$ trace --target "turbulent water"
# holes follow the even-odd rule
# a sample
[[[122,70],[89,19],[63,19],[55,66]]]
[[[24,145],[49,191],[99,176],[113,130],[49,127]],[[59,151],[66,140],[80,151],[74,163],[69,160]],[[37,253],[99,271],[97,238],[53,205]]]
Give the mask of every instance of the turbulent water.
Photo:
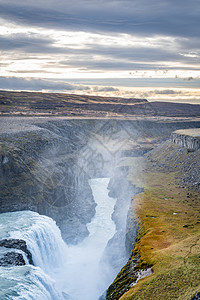
[[[25,240],[29,249],[32,254],[35,266],[27,265],[24,266],[0,267],[0,299],[43,300],[60,300],[64,299],[77,300],[98,300],[101,295],[113,280],[115,274],[111,267],[105,265],[102,259],[104,251],[108,241],[115,234],[115,225],[111,218],[116,200],[109,197],[107,188],[109,180],[108,178],[97,178],[90,180],[90,185],[92,189],[95,201],[97,204],[96,213],[90,224],[88,224],[89,236],[76,246],[67,246],[64,242],[61,237],[60,231],[55,222],[50,218],[31,211],[14,212],[1,214],[0,229],[1,235],[1,239],[8,238],[17,238]]]
[[[40,300],[63,299],[62,294],[58,290],[52,275],[59,271],[62,265],[63,251],[65,251],[66,246],[61,237],[60,232],[54,221],[52,219],[45,216],[41,216],[37,213],[29,211],[22,211],[18,212],[7,213],[1,214],[0,225],[1,239],[7,238],[22,239],[26,241],[28,248],[32,254],[35,266],[29,265],[24,266],[0,267],[0,299],[19,299],[23,300],[36,299]]]
[[[93,219],[87,226],[90,234],[83,242],[76,246],[70,247],[68,253],[69,257],[68,262],[63,275],[66,279],[67,285],[66,293],[71,295],[73,300],[94,300],[100,298],[97,296],[100,296],[112,281],[113,277],[112,269],[108,268],[110,272],[104,272],[107,270],[101,268],[102,264],[101,258],[108,241],[115,233],[115,225],[111,218],[115,203],[115,199],[108,197],[108,192],[107,188],[109,179],[105,178],[100,179],[94,179],[89,182],[92,189],[95,200],[97,204],[95,217]]]

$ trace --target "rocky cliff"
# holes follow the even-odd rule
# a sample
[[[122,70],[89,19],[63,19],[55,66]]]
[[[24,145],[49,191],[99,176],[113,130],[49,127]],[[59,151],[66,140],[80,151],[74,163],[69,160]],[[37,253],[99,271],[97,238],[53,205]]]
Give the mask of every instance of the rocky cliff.
[[[147,153],[143,158],[143,164],[144,170],[143,174],[144,192],[135,196],[129,210],[128,219],[134,219],[140,225],[134,247],[129,260],[125,266],[119,273],[114,281],[107,290],[107,299],[112,300],[121,299],[153,299],[189,299],[197,299],[199,294],[199,268],[200,226],[199,211],[200,164],[199,159],[200,149],[188,149],[184,143],[179,143],[180,139],[177,135],[177,142],[171,138]],[[191,134],[191,130],[184,130],[180,132],[186,132]],[[134,232],[134,227],[128,229]],[[195,136],[199,129],[195,131]]]
[[[126,233],[126,214],[123,213],[129,205],[132,196],[141,190],[127,182],[127,167],[119,167],[124,157],[134,158],[142,155],[166,138],[175,130],[181,128],[200,127],[199,122],[177,121],[177,122],[146,120],[105,120],[50,118],[20,118],[1,118],[0,137],[0,199],[1,203],[0,212],[23,210],[32,210],[51,217],[56,221],[60,228],[64,239],[69,243],[76,243],[85,237],[88,233],[86,225],[95,214],[95,205],[91,189],[88,183],[88,179],[94,177],[111,177],[109,186],[110,194],[118,199],[113,216],[117,226],[117,234],[108,246],[112,247],[119,238],[126,234],[126,244],[129,254],[134,240],[133,228],[135,223],[129,221],[128,229]]]
[[[83,238],[88,233],[85,224],[90,221],[95,212],[95,205],[90,187],[88,183],[88,178],[101,176],[112,177],[119,181],[117,173],[119,173],[115,168],[123,156],[136,156],[141,155],[152,148],[158,142],[169,135],[174,129],[192,127],[197,127],[198,122],[156,122],[148,120],[101,120],[83,119],[77,120],[61,118],[24,118],[2,118],[0,134],[0,172],[1,204],[0,211],[3,212],[28,209],[50,216],[55,220],[61,229],[64,239],[70,242],[77,242],[79,238]]]
[[[171,141],[180,146],[185,148],[189,151],[195,151],[199,149],[200,147],[200,129],[198,128],[194,129],[192,129],[178,130],[172,133],[171,136]]]
[[[12,249],[12,251],[4,251],[4,253],[0,253],[0,266],[20,265],[24,265],[26,264],[22,253],[18,253],[17,254],[16,249],[22,251],[26,256],[29,263],[33,265],[33,261],[31,252],[28,249],[25,241],[24,240],[16,239],[3,239],[1,240],[0,241],[0,249],[4,249],[4,248],[8,249]]]
[[[64,239],[70,242],[76,242],[88,234],[85,224],[90,221],[95,212],[95,205],[90,187],[88,184],[88,174],[81,167],[78,162],[80,149],[87,143],[87,128],[88,124],[74,124],[71,122],[45,122],[38,124],[33,128],[19,129],[1,133],[1,160],[0,164],[1,206],[0,211],[4,212],[20,210],[32,210],[49,216],[56,220],[62,231]],[[84,205],[80,204],[84,201]]]

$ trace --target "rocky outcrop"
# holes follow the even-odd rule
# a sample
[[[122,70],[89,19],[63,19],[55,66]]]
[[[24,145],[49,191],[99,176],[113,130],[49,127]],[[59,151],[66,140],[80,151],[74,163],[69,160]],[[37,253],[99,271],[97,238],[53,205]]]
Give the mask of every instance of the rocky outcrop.
[[[143,191],[143,189],[136,186],[130,183],[127,179],[128,171],[128,167],[120,167],[116,169],[116,173],[111,179],[108,187],[109,191],[109,196],[117,198],[117,200],[112,217],[115,222],[116,226],[117,234],[123,235],[125,240],[125,250],[128,258],[132,250],[133,245],[135,240],[137,229],[136,222],[134,217],[129,210],[131,202],[132,197],[139,193]]]
[[[181,167],[181,171],[184,175],[182,180],[192,185],[199,186],[198,182],[200,174],[196,174],[197,170],[200,170],[199,167],[193,168],[193,164],[199,164],[199,149],[193,153],[188,153],[187,149],[182,149],[178,146],[172,144],[169,140],[163,144],[154,150],[146,153],[145,156],[153,162],[154,159],[157,167],[162,169],[165,166],[169,170],[172,165],[172,168],[177,168]],[[123,294],[136,284],[139,279],[148,275],[152,273],[151,269],[151,265],[143,264],[139,263],[139,258],[138,253],[132,253],[131,257],[126,264],[124,268],[122,268],[112,284],[109,287],[107,291],[106,299],[113,300],[119,299]],[[133,208],[128,211],[126,226],[126,239],[125,241],[128,252],[132,250],[135,242],[135,236],[138,240],[140,233],[136,234],[138,231],[137,223],[137,219],[134,214],[134,210]],[[142,188],[134,190],[135,194],[142,192]],[[120,180],[116,181],[116,185],[120,188]],[[134,194],[132,190],[132,197]],[[187,177],[190,176],[190,179]],[[172,157],[172,153],[174,154]]]
[[[94,177],[113,177],[115,167],[121,156],[137,156],[143,154],[152,148],[153,144],[168,136],[175,129],[188,126],[196,127],[199,122],[179,122],[170,124],[145,120],[101,120],[83,119],[76,120],[61,118],[2,118],[0,129],[0,199],[1,203],[0,212],[23,210],[31,210],[52,217],[61,229],[63,239],[69,243],[76,243],[89,234],[86,225],[95,214],[95,205],[88,179]],[[122,181],[118,180],[120,184],[129,189]],[[119,204],[123,197],[119,196]],[[131,149],[129,143],[132,143]]]
[[[25,265],[25,262],[22,254],[14,252],[9,252],[5,254],[4,255],[1,259],[0,257],[0,266],[5,267],[14,266],[12,265],[19,266]]]
[[[116,232],[114,236],[109,241],[105,250],[104,254],[104,258],[107,262],[107,264],[111,265],[113,269],[117,271],[125,264],[129,257],[132,249],[129,247],[129,243],[133,244],[135,238],[136,232],[133,226],[129,236],[127,236],[127,212],[128,212],[132,196],[138,193],[139,189],[130,183],[127,179],[127,168],[122,167],[118,167],[115,169],[115,173],[111,179],[108,186],[109,192],[109,196],[117,199],[112,216],[112,218],[116,225]],[[130,239],[128,243],[127,241],[128,239]]]
[[[2,239],[4,240],[0,240],[0,247],[8,248],[9,249],[13,249],[13,251],[5,253],[4,255],[0,260],[0,264],[1,266],[14,265],[25,265],[25,262],[22,254],[14,252],[14,248],[15,249],[23,251],[27,257],[29,263],[33,265],[33,261],[31,252],[28,249],[25,241],[24,240],[16,239]]]
[[[200,160],[199,162],[200,148],[195,151],[188,151],[188,149],[181,146],[174,144],[169,140],[157,147],[146,155],[146,158],[151,162],[152,166],[157,168],[162,172],[168,172],[168,171],[172,172],[179,171],[180,185],[183,188],[187,187],[199,191],[200,189]],[[189,194],[188,197],[189,199]]]
[[[123,156],[132,157],[142,155],[151,149],[154,145],[167,138],[175,129],[200,126],[199,122],[157,122],[146,120],[81,120],[57,119],[22,119],[17,122],[7,120],[4,131],[0,125],[0,188],[1,192],[0,197],[1,204],[0,212],[23,210],[32,210],[51,217],[56,221],[62,232],[63,238],[69,243],[77,243],[88,234],[86,225],[91,219],[95,213],[95,205],[88,179],[94,177],[111,177],[109,187],[110,191],[109,195],[117,198],[113,219],[116,223],[117,233],[109,242],[107,247],[113,250],[108,258],[109,263],[118,264],[121,258],[126,262],[134,242],[136,231],[134,215],[129,211],[127,220],[127,211],[132,197],[137,193],[142,191],[127,182],[127,168],[115,167]],[[114,282],[109,288],[107,294],[107,299],[116,299],[134,284],[140,275],[136,265],[138,261],[133,258],[126,265],[119,274]],[[184,172],[186,164],[192,179],[188,182],[193,182],[200,177],[192,171],[192,158],[200,149],[192,153],[187,153],[187,149],[182,149],[173,143],[167,142],[176,149],[173,157],[164,152],[161,161],[154,161],[158,165],[163,165],[168,159],[174,166],[174,159],[179,160],[181,165],[180,153],[186,152],[188,162],[183,166]],[[4,257],[4,262],[9,261],[10,257]],[[145,271],[151,266],[143,266]],[[17,261],[18,257],[13,257],[13,261]],[[159,148],[157,152],[159,158]]]
[[[132,205],[130,204],[127,216],[126,227],[125,245],[127,255],[131,256],[130,255],[130,254],[134,246],[135,242],[135,241],[137,234],[139,227],[138,229],[137,219],[133,209],[132,210]],[[143,188],[137,188],[134,195],[135,195],[138,193],[143,192]]]
[[[126,264],[126,265],[120,272],[117,276],[114,282],[110,286],[107,291],[107,295],[106,299],[109,300],[113,300],[118,299],[135,283],[137,279],[137,272],[135,268],[138,262],[139,258],[135,258],[137,259],[131,260]]]
[[[79,163],[79,151],[87,142],[87,128],[88,124],[73,124],[70,122],[46,122],[38,124],[36,128],[29,130],[7,132],[1,134],[0,186],[1,192],[0,196],[1,204],[0,212],[4,212],[22,210],[32,210],[51,217],[55,220],[61,229],[63,237],[66,241],[75,243],[87,235],[88,231],[85,224],[89,222],[95,213],[95,204],[93,198],[91,189],[88,183],[89,174],[84,171]],[[86,136],[83,140],[83,134]]]
[[[195,151],[199,149],[200,149],[200,129],[198,128],[199,129],[194,129],[178,130],[172,133],[171,136],[171,141],[176,144],[187,149],[189,151]]]

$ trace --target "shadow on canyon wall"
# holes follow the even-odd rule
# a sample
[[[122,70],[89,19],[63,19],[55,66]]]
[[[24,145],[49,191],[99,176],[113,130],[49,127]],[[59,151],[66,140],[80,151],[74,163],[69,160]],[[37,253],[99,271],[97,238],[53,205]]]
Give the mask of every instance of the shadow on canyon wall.
[[[77,243],[88,234],[86,225],[95,214],[95,205],[88,179],[98,177],[111,177],[109,186],[110,196],[118,198],[115,211],[113,215],[118,228],[124,228],[126,221],[126,215],[122,210],[126,211],[132,196],[139,191],[126,180],[127,168],[119,166],[122,157],[138,157],[151,150],[154,146],[167,138],[174,129],[184,128],[199,127],[199,122],[168,122],[141,120],[83,120],[51,119],[17,118],[9,119],[5,118],[4,123],[8,122],[0,134],[1,142],[0,146],[1,164],[0,171],[1,205],[0,212],[23,210],[32,210],[52,217],[57,223],[61,229],[64,240],[70,243]],[[13,127],[8,131],[9,126]]]

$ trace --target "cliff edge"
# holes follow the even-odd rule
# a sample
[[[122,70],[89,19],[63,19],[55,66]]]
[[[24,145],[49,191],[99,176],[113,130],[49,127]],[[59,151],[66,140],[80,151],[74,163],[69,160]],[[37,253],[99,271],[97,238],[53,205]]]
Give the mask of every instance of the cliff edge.
[[[187,129],[177,130],[171,134],[171,141],[178,145],[187,149],[189,150],[187,151],[195,151],[199,149],[200,147],[200,130],[199,128],[196,128],[192,129]]]
[[[136,218],[139,228],[135,244],[132,253],[128,262],[118,275],[113,283],[107,291],[107,299],[134,300],[147,300],[163,299],[161,300],[183,299],[187,300],[194,299],[200,290],[200,260],[199,256],[200,248],[200,196],[199,192],[200,182],[200,163],[199,159],[200,155],[200,150],[193,141],[200,129],[192,131],[188,130],[184,131],[180,130],[181,134],[172,133],[170,139],[148,152],[143,159],[143,171],[141,177],[144,187],[144,192],[136,195],[133,199],[130,210]],[[189,145],[185,143],[185,138],[192,142]],[[130,178],[135,181],[130,168]],[[188,151],[188,147],[193,147],[192,151]],[[145,271],[147,276],[142,278]],[[191,133],[195,131],[195,136]]]

